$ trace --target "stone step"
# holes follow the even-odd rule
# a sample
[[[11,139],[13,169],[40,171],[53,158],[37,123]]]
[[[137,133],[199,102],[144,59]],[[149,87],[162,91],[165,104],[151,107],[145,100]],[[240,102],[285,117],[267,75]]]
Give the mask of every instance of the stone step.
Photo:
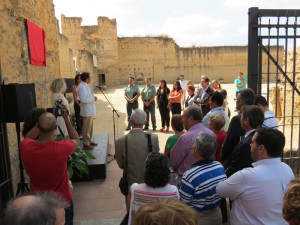
[[[94,134],[92,140],[99,145],[95,146],[94,146],[93,150],[85,150],[88,151],[95,156],[96,159],[87,159],[89,171],[90,172],[89,177],[85,176],[81,178],[74,174],[71,180],[75,182],[80,181],[88,181],[96,179],[105,179],[106,177],[107,166],[108,154],[109,141],[109,137],[108,133],[104,133],[106,134]],[[80,146],[82,150],[84,150],[82,140],[80,142]]]

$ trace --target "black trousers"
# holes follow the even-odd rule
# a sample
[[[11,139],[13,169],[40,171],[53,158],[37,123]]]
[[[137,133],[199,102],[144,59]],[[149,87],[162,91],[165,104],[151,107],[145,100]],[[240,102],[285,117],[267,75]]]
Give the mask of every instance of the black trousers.
[[[168,127],[170,127],[170,111],[168,107],[167,109],[167,104],[169,103],[158,103],[159,105],[159,110],[161,118],[162,126],[163,127],[165,127],[165,125]]]
[[[181,103],[171,103],[171,109],[172,115],[177,114],[181,114]]]
[[[73,201],[69,202],[70,207],[69,205],[69,207],[65,209],[65,225],[73,225],[74,212],[74,208]]]
[[[78,134],[80,135],[82,132],[82,120],[80,114],[80,106],[79,106],[75,103],[74,102],[74,106],[76,121],[76,129]]]
[[[138,102],[137,100],[132,103],[128,103],[128,101],[126,105],[127,107],[127,115],[128,127],[130,127],[129,121],[131,116],[132,112],[133,111],[138,108]]]

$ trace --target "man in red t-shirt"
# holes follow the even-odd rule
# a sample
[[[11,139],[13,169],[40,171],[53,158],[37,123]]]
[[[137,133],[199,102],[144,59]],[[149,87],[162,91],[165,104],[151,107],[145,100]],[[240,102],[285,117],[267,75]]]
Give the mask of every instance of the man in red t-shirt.
[[[69,156],[72,155],[79,144],[79,137],[69,120],[66,112],[64,112],[63,117],[65,121],[70,140],[64,140],[59,142],[54,140],[54,133],[57,127],[56,123],[56,119],[52,113],[44,113],[39,117],[38,124],[31,129],[25,136],[25,139],[20,143],[21,157],[26,171],[30,178],[31,191],[53,191],[62,195],[66,201],[70,203],[70,207],[66,211],[66,224],[73,224],[73,205],[72,201],[73,197],[71,192],[67,167],[67,161]]]

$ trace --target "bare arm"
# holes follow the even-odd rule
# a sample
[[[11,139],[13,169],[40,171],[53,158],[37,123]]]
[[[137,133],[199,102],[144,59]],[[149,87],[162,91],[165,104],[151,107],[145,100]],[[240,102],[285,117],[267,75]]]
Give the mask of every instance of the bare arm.
[[[128,191],[127,202],[127,208],[130,209],[131,197],[131,192],[130,187]]]
[[[77,95],[75,85],[72,87],[72,89],[74,102],[79,106],[80,106],[80,104],[77,99]]]
[[[37,123],[34,127],[25,134],[25,138],[29,138],[34,140],[38,137],[39,133],[39,130],[38,125]]]
[[[170,150],[165,146],[164,154],[168,157],[170,157]]]
[[[74,127],[72,125],[70,121],[66,111],[64,109],[64,113],[63,116],[66,126],[69,136],[70,140],[75,144],[75,147],[76,149],[79,144],[80,143],[78,134]]]
[[[137,94],[133,99],[132,98],[133,102],[139,98],[140,94],[141,93],[137,93]]]

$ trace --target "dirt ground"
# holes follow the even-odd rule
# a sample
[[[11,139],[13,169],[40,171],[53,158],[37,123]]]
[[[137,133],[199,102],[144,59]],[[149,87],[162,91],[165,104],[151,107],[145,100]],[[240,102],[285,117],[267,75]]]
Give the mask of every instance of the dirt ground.
[[[127,133],[126,129],[127,125],[126,101],[124,98],[124,90],[125,86],[117,86],[113,87],[108,87],[106,91],[103,92],[106,94],[107,100],[105,97],[99,90],[95,90],[95,94],[98,98],[98,101],[96,102],[97,110],[97,114],[94,120],[94,133],[109,133],[109,142],[113,150],[114,137],[114,133],[113,112],[112,107],[109,105],[108,100],[112,103],[113,107],[115,108],[120,117],[117,116],[116,113],[114,114],[115,124],[115,135],[116,139],[121,136]],[[158,108],[156,110],[156,117],[157,131],[152,131],[152,125],[150,122],[149,131],[158,134],[159,140],[160,152],[164,151],[165,144],[168,137],[174,133],[171,129],[168,133],[159,131],[161,127],[161,120]],[[223,84],[222,88],[226,89],[228,93],[228,100],[230,109],[232,113],[232,116],[236,114],[234,111],[235,107],[235,101],[234,103],[235,93],[235,89],[234,84]],[[140,97],[139,100],[139,108],[142,109],[143,105]],[[141,91],[143,87],[145,85],[139,85]],[[157,84],[153,84],[156,88],[160,85]],[[168,85],[170,89],[172,85]]]
[[[125,85],[120,86],[108,87],[104,92],[107,98],[98,90],[95,90],[95,94],[98,98],[98,101],[96,102],[97,110],[97,114],[94,119],[94,133],[109,133],[109,140],[111,152],[114,152],[114,133],[113,112],[112,108],[107,101],[110,101],[120,117],[118,117],[114,112],[115,126],[115,135],[116,139],[121,136],[127,133],[126,129],[127,125],[126,101],[124,98],[124,91]],[[157,131],[152,131],[152,125],[150,122],[149,131],[158,134],[159,140],[160,152],[164,151],[165,144],[168,137],[174,133],[171,129],[168,133],[159,131],[161,127],[161,120],[158,108],[156,110],[156,119]],[[233,83],[231,84],[222,84],[222,88],[227,90],[228,95],[227,99],[229,103],[228,105],[231,111],[231,117],[237,114],[234,111],[236,105],[234,100],[235,96],[235,87]],[[286,128],[285,132],[286,138],[286,144],[285,149],[287,152],[290,148],[290,129]],[[262,94],[266,96],[267,90],[266,84],[262,84]],[[296,135],[294,135],[293,141],[293,145],[298,146],[298,141]],[[143,105],[140,97],[139,100],[139,108],[142,109]],[[153,85],[158,89],[159,84],[155,83]],[[141,91],[143,87],[145,85],[139,85]],[[168,87],[171,89],[171,85],[169,83]],[[271,104],[270,106],[270,110],[273,110]],[[270,87],[274,86],[276,84],[271,84]],[[278,128],[282,131],[282,126]],[[295,134],[299,134],[296,130]]]

